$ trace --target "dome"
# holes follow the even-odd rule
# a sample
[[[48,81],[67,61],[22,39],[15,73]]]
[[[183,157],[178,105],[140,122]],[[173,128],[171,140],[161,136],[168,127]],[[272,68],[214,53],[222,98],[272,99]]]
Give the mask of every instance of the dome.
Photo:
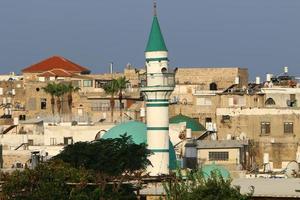
[[[228,170],[225,168],[221,166],[215,164],[215,163],[211,163],[213,164],[205,165],[203,166],[201,170],[202,170],[204,177],[206,178],[210,177],[211,173],[211,172],[216,171],[220,172],[221,176],[225,179],[226,179],[230,178],[230,174]]]
[[[199,123],[199,122],[194,119],[184,115],[180,114],[171,118],[170,119],[170,123],[173,124],[177,124],[182,122],[186,122],[186,128],[188,128],[192,130],[193,131],[204,131],[206,130],[204,126]]]
[[[130,121],[130,122],[123,123],[116,126],[112,128],[105,133],[102,138],[104,139],[113,138],[120,138],[121,135],[127,134],[127,135],[132,137],[133,142],[136,144],[147,143],[147,129],[145,124],[141,122],[134,121]],[[177,167],[175,150],[174,149],[173,145],[169,140],[169,157],[170,169],[173,170]]]

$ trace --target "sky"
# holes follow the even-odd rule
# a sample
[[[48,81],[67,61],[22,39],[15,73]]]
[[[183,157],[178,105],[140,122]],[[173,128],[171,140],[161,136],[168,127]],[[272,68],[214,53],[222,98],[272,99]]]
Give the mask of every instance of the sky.
[[[94,73],[109,72],[109,63],[114,61],[114,69],[121,72],[128,62],[137,67],[144,66],[144,53],[152,21],[152,0],[0,0],[0,73],[7,73],[13,71],[20,73],[21,69],[53,55],[60,55],[90,69]],[[300,0],[294,0],[173,0],[158,0],[158,16],[163,34],[169,51],[170,67],[212,67],[237,66],[249,69],[250,79],[254,80],[255,76],[262,76],[266,73],[280,74],[283,70],[283,66],[288,66],[291,74],[300,75]]]

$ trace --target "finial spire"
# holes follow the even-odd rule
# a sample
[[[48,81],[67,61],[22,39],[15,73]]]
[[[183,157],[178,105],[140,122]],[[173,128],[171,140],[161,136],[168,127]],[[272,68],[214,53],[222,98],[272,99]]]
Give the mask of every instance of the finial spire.
[[[154,16],[157,16],[157,1],[155,0],[153,0],[153,6],[154,12]]]

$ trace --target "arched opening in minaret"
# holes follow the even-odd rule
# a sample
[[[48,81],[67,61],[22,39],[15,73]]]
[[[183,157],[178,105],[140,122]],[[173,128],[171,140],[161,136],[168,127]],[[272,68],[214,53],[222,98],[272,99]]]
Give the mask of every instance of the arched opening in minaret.
[[[167,68],[165,67],[164,66],[161,70],[162,73],[167,73]]]

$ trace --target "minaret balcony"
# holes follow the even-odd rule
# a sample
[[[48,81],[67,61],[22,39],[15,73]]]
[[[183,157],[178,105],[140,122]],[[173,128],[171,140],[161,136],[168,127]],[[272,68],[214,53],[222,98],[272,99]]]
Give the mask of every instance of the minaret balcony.
[[[153,90],[173,90],[175,86],[175,74],[173,73],[149,73],[141,75],[140,74],[139,79],[140,87],[142,91]]]

